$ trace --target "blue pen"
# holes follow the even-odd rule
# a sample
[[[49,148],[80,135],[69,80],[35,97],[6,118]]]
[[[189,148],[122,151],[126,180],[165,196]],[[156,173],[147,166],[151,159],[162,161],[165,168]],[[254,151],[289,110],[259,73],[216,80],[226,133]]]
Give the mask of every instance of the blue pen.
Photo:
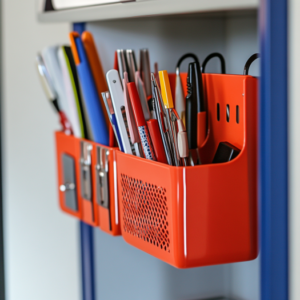
[[[77,67],[78,75],[81,83],[83,95],[87,110],[87,113],[90,121],[92,133],[95,142],[99,143],[108,147],[109,143],[109,135],[103,112],[94,79],[91,71],[86,53],[81,39],[79,34],[73,31],[70,35],[71,45],[72,51],[74,58],[75,63]]]
[[[124,151],[120,134],[119,129],[117,123],[116,117],[111,103],[111,107],[108,103],[108,99],[110,99],[111,102],[111,100],[109,92],[104,93],[103,91],[102,96],[107,112],[108,116],[114,131],[117,142],[121,151],[124,152]]]

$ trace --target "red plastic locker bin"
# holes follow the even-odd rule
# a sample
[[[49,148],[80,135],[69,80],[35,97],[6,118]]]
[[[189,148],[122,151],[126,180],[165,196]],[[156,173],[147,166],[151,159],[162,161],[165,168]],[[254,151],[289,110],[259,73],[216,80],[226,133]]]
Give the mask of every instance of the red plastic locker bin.
[[[97,227],[112,235],[121,235],[119,216],[119,207],[117,194],[116,175],[116,154],[117,148],[112,148],[86,140],[66,135],[61,132],[55,132],[57,157],[58,175],[59,199],[60,206],[63,211],[75,217],[92,226]],[[63,176],[64,174],[62,157],[66,154],[73,158],[75,163],[75,175],[76,181],[75,185],[78,204],[78,210],[76,211],[71,209],[66,205],[65,192],[61,191],[60,187],[65,184]],[[97,174],[97,167],[98,163],[97,158],[99,148],[104,149],[108,159],[108,170],[109,184],[108,188],[109,198],[109,210],[98,203],[97,194],[98,179]],[[83,182],[81,174],[82,142],[90,144],[92,148],[90,154],[91,162],[90,166],[92,201],[85,199],[82,195]]]
[[[257,227],[257,90],[258,80],[251,76],[204,74],[203,79],[208,108],[208,135],[200,150],[203,165],[192,167],[176,167],[117,152],[118,170],[118,185],[121,214],[122,235],[128,243],[178,268],[187,268],[244,261],[254,259],[258,256]],[[240,154],[233,160],[227,163],[217,164],[211,164],[220,142],[228,142],[241,150]],[[171,73],[170,80],[174,95],[175,75]],[[186,82],[187,74],[182,74],[182,83]],[[227,121],[226,112],[229,108],[230,115]]]
[[[82,201],[79,200],[78,195],[80,195],[80,188],[79,184],[80,180],[79,162],[80,152],[80,145],[79,140],[70,135],[67,135],[62,132],[56,132],[55,135],[56,147],[57,169],[58,186],[59,196],[59,203],[62,210],[67,213],[79,219],[83,219],[83,214]],[[69,208],[66,202],[65,192],[61,191],[61,187],[66,184],[64,179],[63,160],[62,162],[63,155],[67,155],[71,157],[74,162],[75,176],[75,180],[74,184],[75,184],[76,195],[77,209]]]

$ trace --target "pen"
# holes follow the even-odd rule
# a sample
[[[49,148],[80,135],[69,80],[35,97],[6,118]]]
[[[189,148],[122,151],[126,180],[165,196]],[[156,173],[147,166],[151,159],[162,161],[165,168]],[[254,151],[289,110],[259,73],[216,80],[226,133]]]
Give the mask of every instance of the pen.
[[[180,158],[178,148],[176,133],[175,124],[172,122],[176,121],[174,110],[173,100],[167,71],[159,71],[160,82],[161,88],[162,98],[167,111],[167,121],[170,138],[173,151],[173,155],[174,161],[176,166],[180,166]]]
[[[196,87],[197,107],[197,146],[200,150],[206,138],[207,134],[207,109],[205,100],[204,96],[203,87],[202,75],[200,67],[200,64],[196,62],[197,63],[193,63],[194,70],[195,76]],[[225,66],[226,65],[222,66],[222,70],[225,71]],[[200,160],[201,162],[201,157]]]
[[[152,119],[148,121],[147,120],[147,124],[152,142],[153,144],[154,151],[157,158],[157,161],[163,163],[168,163],[165,152],[159,127],[158,122],[156,119]]]
[[[177,120],[178,136],[178,148],[180,157],[183,159],[185,167],[186,166],[190,165],[188,163],[189,151],[187,135],[185,127],[182,120],[180,119]]]
[[[156,81],[158,85],[159,90],[160,89],[159,74],[158,68],[158,64],[157,61],[154,65],[154,74]]]
[[[62,125],[64,133],[68,135],[69,135],[73,134],[71,126],[66,116],[62,110],[61,112],[58,102],[56,93],[51,82],[51,79],[49,74],[42,57],[40,54],[37,54],[36,59],[36,64],[40,80],[47,98],[51,103],[59,115],[60,119],[60,124]]]
[[[116,141],[119,148],[122,152],[123,147],[121,142],[120,135],[118,128],[116,119],[113,108],[111,97],[109,92],[107,90],[105,93],[107,101],[107,105],[109,109],[109,110],[112,114],[111,115],[111,119],[115,125],[115,130],[111,122],[111,126],[109,128],[109,146],[111,147],[115,147],[115,141]],[[109,117],[109,114],[108,115]]]
[[[163,103],[161,96],[160,90],[158,87],[158,83],[153,73],[151,73],[152,92],[154,100],[155,100],[154,105],[155,114],[157,118],[159,127],[161,134],[163,144],[168,164],[173,165],[172,151],[169,149],[171,149],[169,136],[167,129],[166,114],[166,110]]]
[[[174,96],[175,104],[175,108],[183,122],[184,125],[186,116],[185,113],[186,107],[184,93],[181,79],[180,74],[180,66],[183,61],[187,58],[191,58],[196,62],[198,61],[198,57],[195,54],[191,53],[187,53],[180,57],[180,58],[177,63],[176,68],[176,72],[175,91],[175,98]]]
[[[144,116],[146,121],[148,121],[150,118],[151,117],[148,104],[147,98],[145,90],[144,84],[140,76],[140,72],[138,70],[135,74],[135,81],[139,96],[143,111]]]
[[[118,65],[118,55],[117,51],[115,51],[114,56],[114,65],[113,69],[117,70],[118,71],[119,70]]]
[[[122,49],[119,49],[117,50],[118,66],[119,75],[122,81],[123,77],[124,79],[124,72],[128,72],[128,69],[126,59],[126,51]],[[122,82],[121,83],[122,85]]]
[[[204,111],[204,101],[202,83],[202,77],[200,69],[200,65],[197,61],[189,64],[189,67],[187,81],[188,94],[186,98],[186,124],[188,140],[190,152],[190,163],[192,166],[196,165],[201,164],[197,143],[198,133],[196,132],[204,128],[198,128],[197,124],[198,116],[198,112]]]
[[[111,99],[109,92],[103,92],[101,95],[107,111],[108,116],[110,121],[119,147],[122,152],[124,151],[123,148],[123,146],[121,140],[120,134],[117,123],[113,107]]]
[[[142,107],[140,101],[135,83],[128,83],[127,86],[133,109],[134,115],[138,129],[145,158],[148,159],[156,161],[156,157],[151,140],[146,122],[143,114]]]
[[[134,144],[136,156],[143,157],[143,152],[141,146],[140,142],[141,143],[136,123],[134,116],[132,107],[130,99],[128,92],[127,84],[129,83],[128,79],[128,75],[125,71],[123,80],[124,94],[125,108],[126,112],[127,120],[128,127],[131,141]]]
[[[180,71],[179,67],[176,67],[176,72],[175,91],[175,107],[183,122],[185,125],[185,101],[183,89],[180,75]]]
[[[136,60],[135,58],[135,54],[134,50],[130,49],[127,49],[126,52],[126,56],[128,68],[128,78],[129,82],[135,82],[135,74],[137,70]]]
[[[145,86],[145,88],[147,99],[148,101],[152,98],[151,83],[151,73],[150,64],[149,53],[148,49],[141,49],[140,52],[140,73]],[[150,102],[151,103],[148,102],[150,112],[151,111],[154,109],[151,106],[152,103]]]

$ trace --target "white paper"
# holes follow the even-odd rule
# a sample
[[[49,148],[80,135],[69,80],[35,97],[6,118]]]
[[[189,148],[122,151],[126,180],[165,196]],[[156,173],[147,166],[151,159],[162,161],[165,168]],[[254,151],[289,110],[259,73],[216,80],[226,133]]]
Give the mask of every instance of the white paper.
[[[64,9],[71,8],[87,6],[96,5],[106,4],[110,3],[114,3],[131,1],[133,0],[52,0],[53,7],[58,10],[60,9]]]

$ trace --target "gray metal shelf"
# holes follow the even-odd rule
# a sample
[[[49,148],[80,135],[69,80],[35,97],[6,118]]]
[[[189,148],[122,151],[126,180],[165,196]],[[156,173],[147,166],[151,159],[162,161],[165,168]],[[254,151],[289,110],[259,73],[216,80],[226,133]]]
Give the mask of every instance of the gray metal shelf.
[[[179,0],[143,0],[139,1],[94,6],[49,12],[38,12],[38,20],[41,22],[81,22],[96,21],[116,19],[152,16],[167,15],[208,12],[218,12],[242,10],[258,9],[259,0]]]

